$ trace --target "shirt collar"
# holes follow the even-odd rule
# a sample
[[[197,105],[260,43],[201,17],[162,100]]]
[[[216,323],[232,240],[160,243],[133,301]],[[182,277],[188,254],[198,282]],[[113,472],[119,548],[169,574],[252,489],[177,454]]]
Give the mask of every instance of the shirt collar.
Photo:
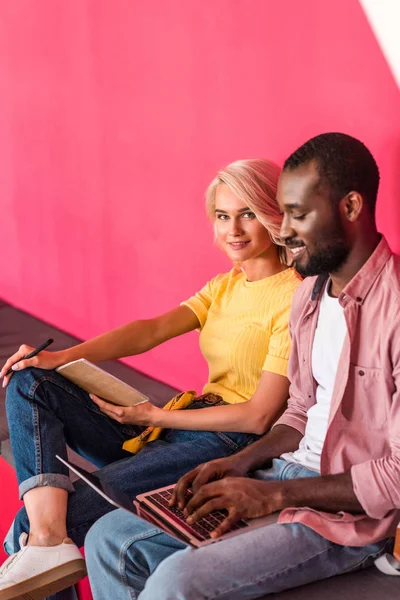
[[[381,240],[372,254],[362,267],[344,288],[339,297],[340,300],[347,296],[359,304],[363,303],[369,291],[385,264],[392,255],[392,253],[384,236],[382,236]],[[311,301],[315,301],[319,295],[329,277],[328,274],[320,274],[316,280],[312,292]]]

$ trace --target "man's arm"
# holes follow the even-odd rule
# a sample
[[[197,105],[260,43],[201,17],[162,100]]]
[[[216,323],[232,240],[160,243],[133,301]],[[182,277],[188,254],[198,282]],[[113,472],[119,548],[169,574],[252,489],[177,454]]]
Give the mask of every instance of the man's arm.
[[[270,432],[232,457],[238,465],[243,475],[260,468],[266,467],[271,460],[278,457],[282,454],[288,452],[293,452],[298,449],[301,440],[304,435],[296,429],[287,425],[276,425]]]
[[[279,456],[283,453],[296,450],[302,437],[301,433],[294,428],[284,425],[278,425],[256,442],[248,446],[238,453],[230,456],[204,463],[189,472],[181,478],[176,485],[171,500],[171,505],[176,505],[182,510],[187,503],[187,491],[190,487],[195,494],[203,486],[211,481],[221,480],[227,477],[243,477],[249,472],[267,466],[272,459]]]
[[[277,501],[280,506],[277,510],[281,510],[290,507],[301,507],[305,506],[319,510],[335,513],[341,511],[353,513],[364,513],[363,507],[358,500],[354,492],[352,479],[350,471],[340,474],[321,476],[320,477],[288,480],[282,482],[282,488],[280,491],[281,498]]]
[[[186,507],[185,512],[188,516],[188,523],[197,521],[212,511],[224,509],[228,511],[228,516],[213,533],[211,537],[217,537],[229,530],[238,520],[265,516],[274,512],[291,507],[307,507],[334,513],[341,511],[356,513],[364,513],[363,509],[354,493],[352,480],[350,472],[320,477],[268,482],[247,478],[230,477],[204,485],[196,492]]]

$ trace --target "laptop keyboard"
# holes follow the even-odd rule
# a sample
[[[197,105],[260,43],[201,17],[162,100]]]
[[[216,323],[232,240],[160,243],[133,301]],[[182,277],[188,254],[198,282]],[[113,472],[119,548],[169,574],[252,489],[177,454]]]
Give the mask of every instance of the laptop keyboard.
[[[227,510],[214,511],[205,517],[204,517],[195,523],[187,524],[186,519],[181,510],[174,506],[170,506],[169,502],[172,496],[173,487],[169,489],[146,496],[146,500],[161,508],[162,507],[172,514],[184,524],[186,529],[189,528],[196,532],[196,537],[200,537],[200,539],[206,540],[210,538],[210,533],[225,519],[228,514]],[[248,523],[243,520],[240,520],[229,530],[232,531],[248,527]],[[188,489],[188,495],[191,496],[192,494]]]

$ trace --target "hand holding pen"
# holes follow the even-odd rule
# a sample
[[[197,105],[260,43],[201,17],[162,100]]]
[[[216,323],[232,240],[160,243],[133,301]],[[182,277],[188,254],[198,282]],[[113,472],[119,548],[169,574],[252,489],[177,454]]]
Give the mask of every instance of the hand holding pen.
[[[55,356],[55,353],[45,352],[38,357],[39,353],[42,353],[49,345],[53,343],[54,339],[49,339],[35,348],[33,348],[24,344],[20,346],[19,350],[6,361],[0,372],[0,378],[4,378],[2,386],[6,387],[11,376],[15,371],[34,366],[46,369],[52,369],[58,366],[58,361]]]

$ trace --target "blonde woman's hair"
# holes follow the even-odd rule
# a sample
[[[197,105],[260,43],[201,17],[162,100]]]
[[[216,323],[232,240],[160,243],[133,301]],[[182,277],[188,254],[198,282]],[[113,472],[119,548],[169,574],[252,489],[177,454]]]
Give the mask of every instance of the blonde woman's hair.
[[[243,200],[267,230],[273,243],[277,245],[279,258],[282,264],[286,265],[290,264],[286,249],[280,235],[280,230],[282,219],[276,199],[277,184],[281,169],[272,161],[261,159],[247,159],[233,162],[219,172],[206,191],[206,208],[208,217],[211,221],[215,221],[215,205],[217,188],[221,184],[226,184],[239,199]]]

